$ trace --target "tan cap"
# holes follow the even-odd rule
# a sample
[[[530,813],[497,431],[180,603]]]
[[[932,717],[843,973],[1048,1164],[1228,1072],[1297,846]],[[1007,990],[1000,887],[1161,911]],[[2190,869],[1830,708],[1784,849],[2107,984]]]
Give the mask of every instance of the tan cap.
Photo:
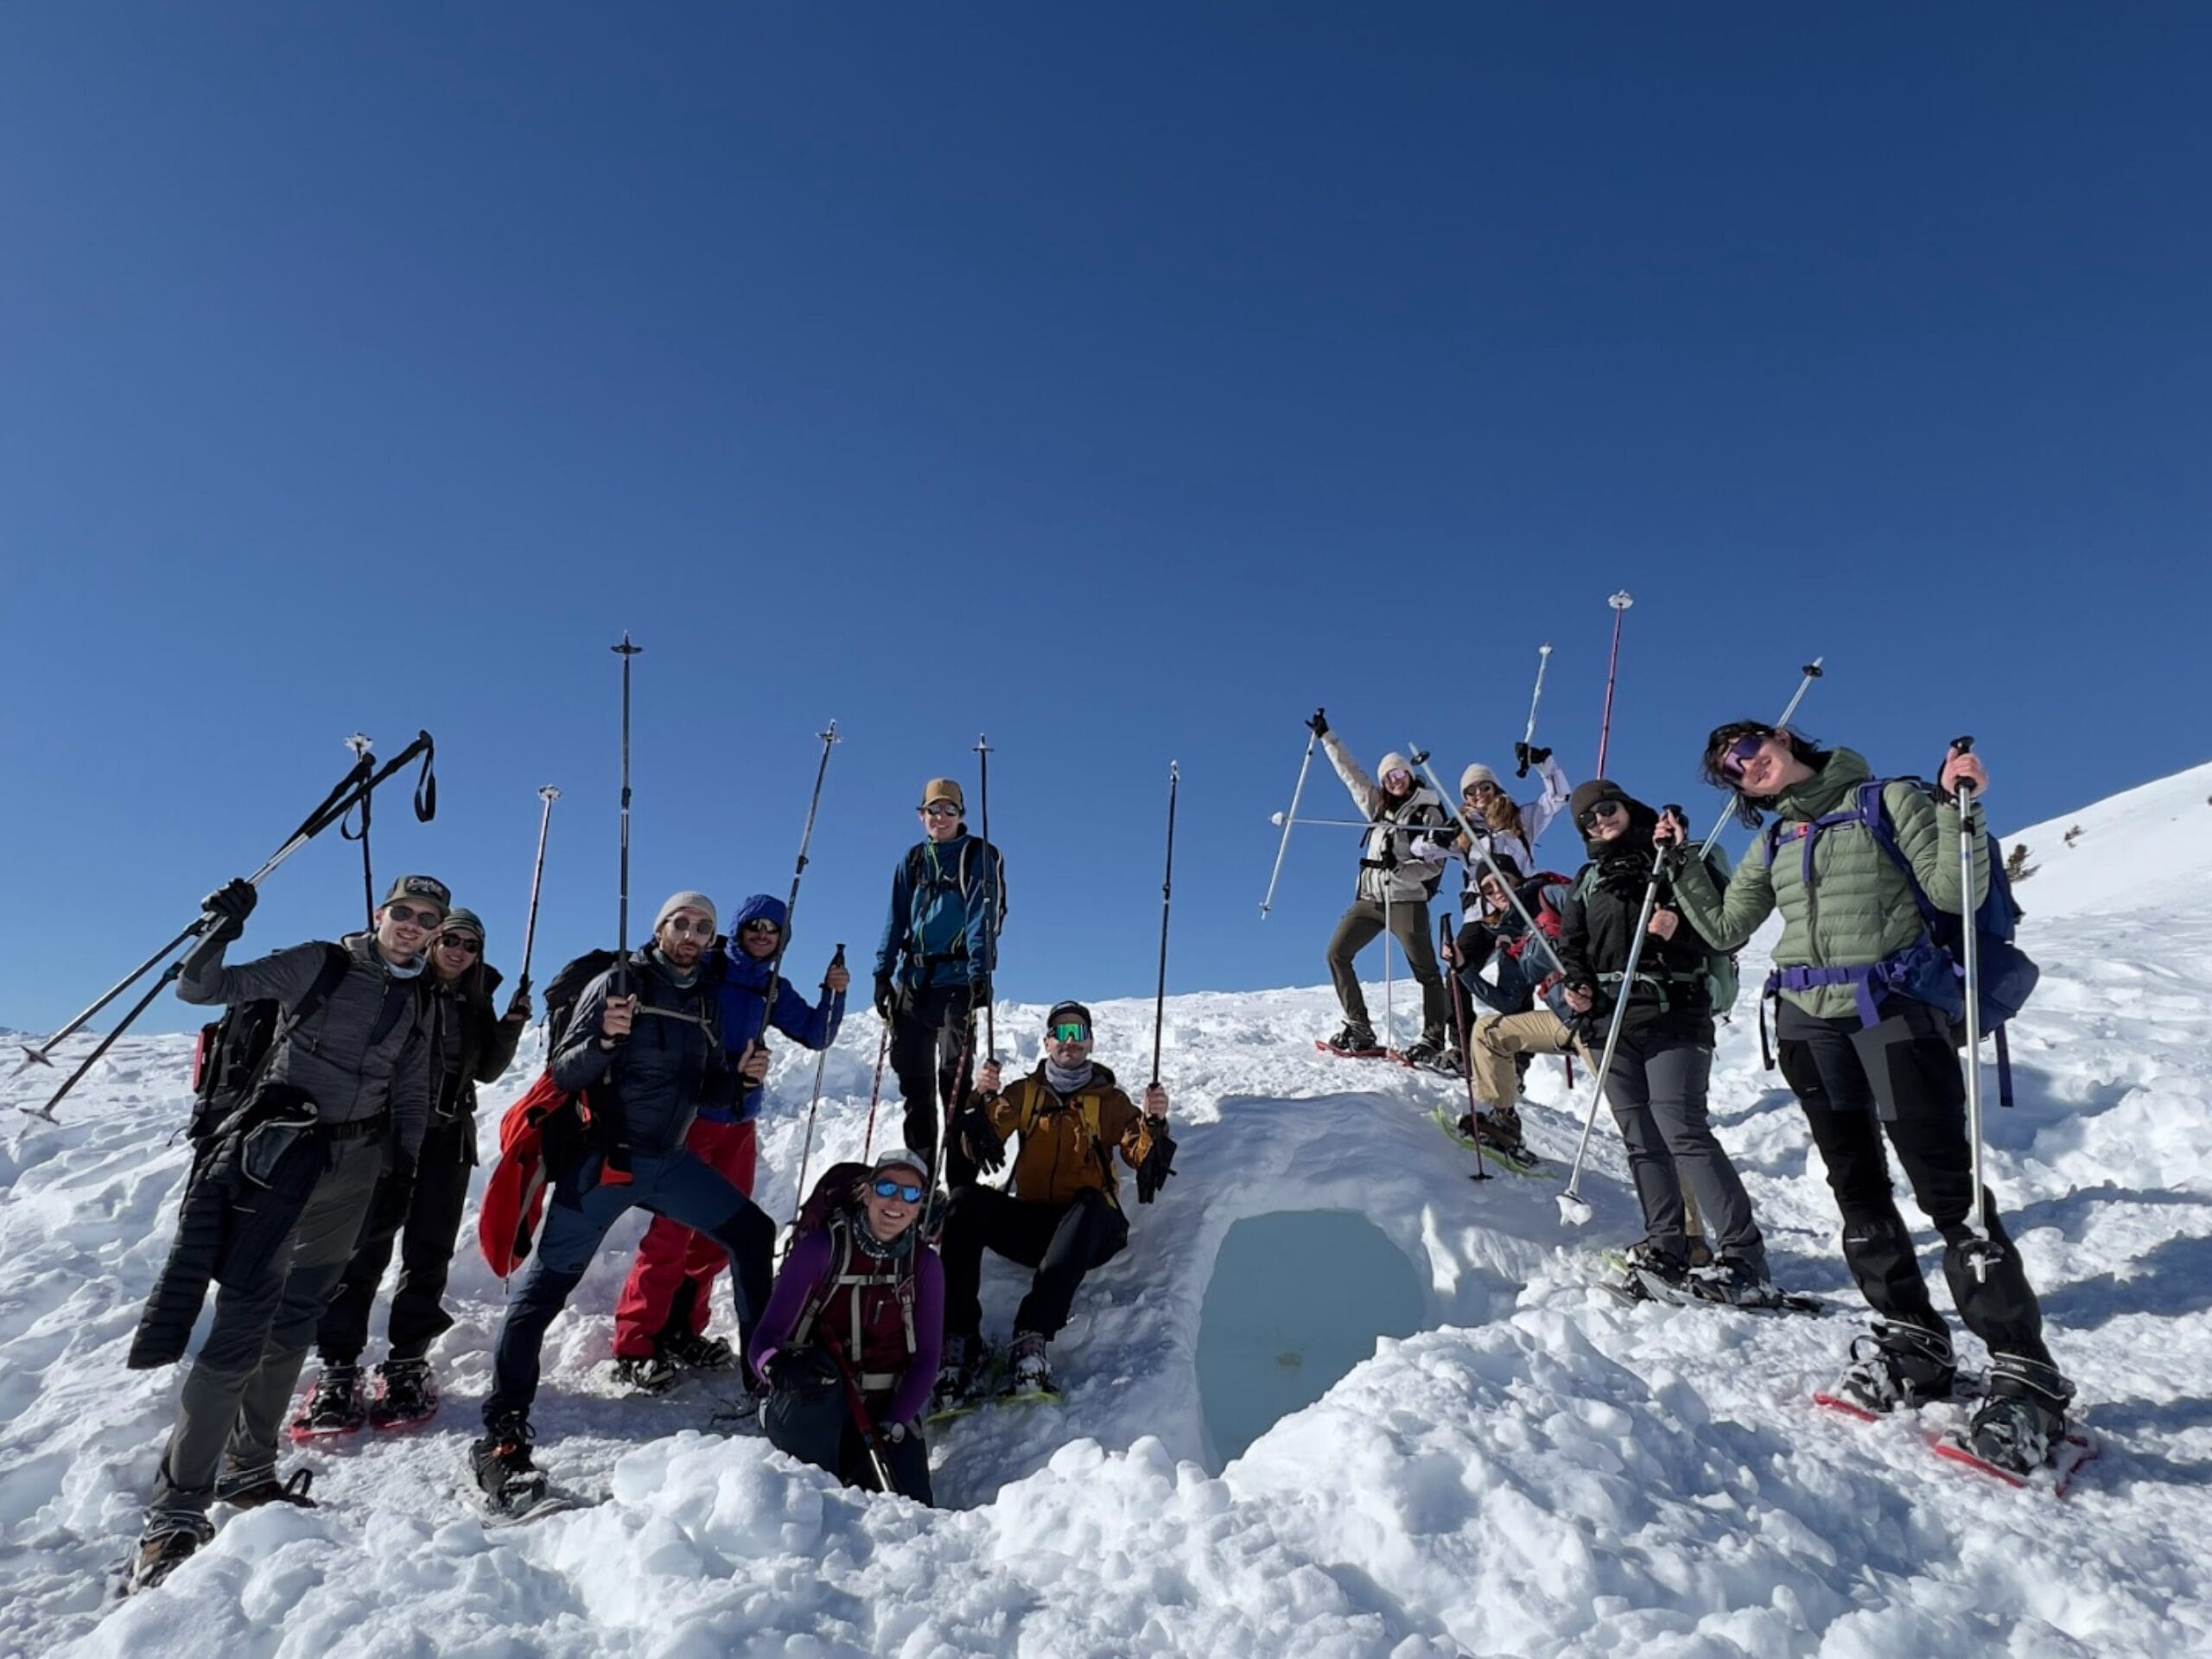
[[[964,813],[964,797],[960,784],[950,778],[934,778],[926,784],[920,804],[924,807],[938,801],[948,801]]]

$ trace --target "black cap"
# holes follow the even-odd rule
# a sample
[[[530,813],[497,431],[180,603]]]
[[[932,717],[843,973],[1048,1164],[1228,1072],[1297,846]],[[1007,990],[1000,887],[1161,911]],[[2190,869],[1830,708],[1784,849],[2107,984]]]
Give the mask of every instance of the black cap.
[[[1087,1031],[1096,1029],[1090,1012],[1085,1005],[1071,1000],[1065,1000],[1054,1005],[1046,1015],[1046,1027],[1047,1030],[1066,1020],[1080,1020]]]

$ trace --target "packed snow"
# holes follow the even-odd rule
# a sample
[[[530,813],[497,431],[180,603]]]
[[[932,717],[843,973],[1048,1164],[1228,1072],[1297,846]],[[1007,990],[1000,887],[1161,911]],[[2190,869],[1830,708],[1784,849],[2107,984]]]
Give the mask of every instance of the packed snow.
[[[1792,1099],[1760,1063],[1750,994],[1720,1045],[1714,1114],[1750,1184],[1782,1281],[1829,1300],[1818,1318],[1622,1303],[1593,1286],[1593,1250],[1639,1232],[1608,1118],[1593,1142],[1589,1230],[1561,1227],[1558,1176],[1470,1181],[1471,1160],[1433,1121],[1465,1107],[1456,1083],[1313,1051],[1335,1012],[1325,988],[1173,998],[1161,1063],[1179,1128],[1179,1172],[1157,1205],[1135,1206],[1130,1250],[1091,1278],[1056,1355],[1065,1404],[994,1408],[931,1432],[939,1511],[854,1491],[712,1421],[721,1402],[704,1382],[639,1401],[610,1386],[611,1308],[643,1217],[620,1229],[549,1339],[541,1459],[604,1503],[520,1528],[487,1532],[461,1491],[501,1293],[465,1233],[452,1294],[458,1323],[433,1351],[447,1405],[430,1427],[308,1452],[322,1507],[238,1515],[162,1589],[115,1603],[110,1573],[131,1547],[179,1377],[124,1371],[122,1355],[177,1213],[188,1041],[126,1038],[50,1125],[9,1112],[0,1159],[0,1654],[321,1656],[1297,1655],[1948,1656],[2212,1653],[2212,768],[2204,766],[2003,839],[2031,847],[2024,941],[2046,976],[2013,1035],[2018,1108],[1991,1115],[1990,1179],[2045,1301],[2052,1347],[2106,1448],[2063,1502],[1938,1461],[1904,1423],[1859,1425],[1810,1406],[1863,1320],[1834,1248],[1835,1217]],[[1363,1216],[1411,1268],[1420,1333],[1379,1338],[1348,1375],[1220,1465],[1199,1382],[1210,1284],[1232,1228],[1327,1211]],[[859,1152],[880,1027],[861,1014],[830,1053],[813,1163]],[[784,1052],[773,1077],[760,1195],[780,1220],[791,1213],[811,1058]],[[1563,1166],[1587,1097],[1548,1062],[1531,1072],[1530,1142]],[[1150,1003],[1098,1004],[1100,1056],[1128,1078],[1145,1072]],[[987,1330],[1002,1338],[1020,1281],[1003,1263],[986,1278]],[[539,1058],[531,1045],[488,1099],[483,1141]],[[1001,1005],[1001,1047],[1039,1024],[1041,1008]],[[9,1103],[42,1100],[53,1072],[10,1078]],[[1269,936],[1284,959],[1319,962],[1322,940]]]

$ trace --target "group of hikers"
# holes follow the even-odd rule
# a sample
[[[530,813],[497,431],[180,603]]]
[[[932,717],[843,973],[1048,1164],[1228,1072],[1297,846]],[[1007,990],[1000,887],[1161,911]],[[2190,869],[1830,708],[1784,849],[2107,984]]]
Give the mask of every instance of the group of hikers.
[[[653,1212],[615,1307],[617,1381],[651,1393],[692,1370],[736,1374],[735,1416],[753,1417],[777,1446],[856,1483],[931,1501],[925,1418],[968,1408],[985,1392],[1052,1394],[1050,1348],[1085,1276],[1128,1243],[1116,1155],[1148,1202],[1173,1169],[1166,1091],[1155,1081],[1135,1103],[1094,1058],[1091,1014],[1072,1000],[1051,1008],[1035,1071],[1010,1081],[974,1047],[1004,911],[1002,860],[966,829],[961,785],[933,779],[917,808],[923,836],[899,865],[874,977],[907,1142],[866,1162],[833,1165],[813,1186],[779,1271],[776,1227],[753,1197],[769,1027],[814,1051],[836,1038],[850,976],[833,959],[811,1004],[781,978],[787,907],[768,894],[748,898],[727,926],[705,892],[671,894],[634,953],[601,952],[548,988],[548,1058],[537,1096],[563,1102],[566,1134],[539,1137],[543,1185],[530,1195],[526,1266],[511,1280],[471,1467],[489,1512],[520,1517],[552,1501],[530,1424],[545,1336],[616,1220],[636,1207]],[[212,1279],[214,1319],[188,1373],[130,1575],[133,1589],[157,1584],[212,1536],[212,1504],[313,1503],[309,1470],[279,1475],[279,1443],[421,1422],[438,1407],[429,1347],[452,1322],[442,1302],[477,1153],[476,1087],[507,1070],[534,1009],[527,983],[497,1010],[482,923],[431,875],[394,880],[365,931],[226,965],[257,898],[244,879],[213,893],[177,978],[185,1001],[267,1011],[261,1052],[198,1133],[180,1232],[135,1338],[130,1363],[149,1368],[181,1358]],[[1000,1363],[982,1337],[980,1281],[987,1251],[1034,1270]],[[365,1376],[372,1305],[397,1243],[387,1357]],[[737,1343],[709,1334],[710,1286],[730,1267]],[[311,1345],[321,1370],[296,1410],[291,1399]]]
[[[1777,908],[1785,923],[1773,957],[1780,1069],[1801,1103],[1841,1215],[1843,1256],[1876,1318],[1854,1348],[1838,1392],[1869,1413],[1948,1396],[1959,1369],[1892,1193],[1885,1139],[1942,1239],[1954,1306],[1993,1357],[1971,1444],[2000,1467],[2034,1469],[2064,1433],[2071,1388],[2044,1347],[2037,1300],[1986,1192],[1975,1192],[1954,1010],[1898,967],[1926,946],[1926,906],[1958,917],[1981,904],[1991,870],[1955,791],[1986,784],[1980,760],[1955,748],[1935,783],[1877,779],[1861,755],[1753,721],[1715,728],[1700,767],[1758,836],[1735,869],[1691,846],[1681,808],[1656,810],[1604,777],[1573,785],[1546,748],[1516,746],[1542,792],[1517,804],[1489,766],[1468,766],[1454,810],[1395,753],[1369,778],[1318,710],[1311,721],[1365,825],[1355,895],[1326,952],[1345,1024],[1325,1046],[1347,1056],[1381,1056],[1353,959],[1385,931],[1402,945],[1421,990],[1422,1031],[1402,1058],[1468,1079],[1471,1136],[1524,1155],[1516,1096],[1530,1055],[1575,1055],[1603,1078],[1643,1221],[1626,1260],[1638,1281],[1718,1304],[1770,1307],[1778,1297],[1749,1195],[1708,1116],[1716,1025],[1735,996],[1732,956]],[[1004,861],[967,826],[960,784],[933,778],[917,804],[921,836],[898,864],[872,985],[903,1108],[902,1145],[816,1181],[778,1270],[776,1226],[753,1198],[769,1027],[815,1051],[836,1039],[850,981],[840,953],[811,1002],[784,980],[787,907],[755,894],[727,923],[705,892],[671,894],[635,951],[607,954],[548,1006],[544,1097],[568,1113],[531,1189],[470,1466],[488,1511],[524,1516],[558,1497],[532,1456],[543,1342],[616,1220],[635,1207],[653,1213],[615,1307],[615,1374],[626,1387],[658,1391],[687,1371],[728,1371],[772,1443],[850,1482],[931,1501],[925,1421],[985,1395],[1052,1393],[1051,1346],[1085,1276],[1128,1243],[1116,1157],[1149,1203],[1173,1170],[1167,1095],[1155,1078],[1135,1101],[1093,1053],[1093,1020],[1079,1001],[1050,1009],[1035,1069],[1013,1079],[976,1046],[1006,910]],[[245,880],[214,893],[177,978],[187,1002],[274,1007],[265,1049],[219,1121],[202,1127],[176,1243],[132,1348],[134,1367],[180,1359],[212,1278],[215,1317],[186,1377],[131,1573],[135,1586],[156,1584],[211,1536],[212,1503],[310,1503],[308,1471],[279,1476],[279,1441],[422,1421],[438,1403],[428,1359],[477,1149],[476,1087],[505,1071],[535,1010],[526,981],[498,1008],[481,922],[429,875],[393,881],[366,931],[227,966],[257,897]],[[984,1343],[978,1284],[987,1251],[1033,1270],[1002,1350]],[[1427,905],[1453,861],[1466,872],[1459,922],[1432,950]],[[365,1376],[371,1307],[397,1244],[386,1357]],[[1544,869],[1537,842],[1562,811],[1583,839],[1579,869]],[[709,1334],[710,1287],[730,1267],[736,1342]],[[321,1368],[303,1403],[291,1402],[310,1344]]]

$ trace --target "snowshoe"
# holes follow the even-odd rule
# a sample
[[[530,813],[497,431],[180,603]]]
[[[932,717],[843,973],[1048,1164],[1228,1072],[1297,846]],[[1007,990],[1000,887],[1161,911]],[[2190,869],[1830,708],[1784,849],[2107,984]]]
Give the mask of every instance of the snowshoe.
[[[298,1444],[346,1435],[358,1432],[368,1419],[359,1368],[357,1364],[328,1364],[320,1373],[315,1384],[289,1425],[288,1436]]]
[[[1438,1126],[1471,1152],[1479,1144],[1486,1167],[1493,1165],[1519,1176],[1541,1173],[1545,1162],[1520,1140],[1517,1115],[1503,1128],[1492,1122],[1493,1113],[1474,1117],[1463,1112],[1455,1122],[1441,1107],[1433,1116]]]
[[[1762,1306],[1777,1305],[1783,1296],[1764,1268],[1738,1257],[1721,1257],[1698,1263],[1693,1249],[1686,1286],[1692,1294],[1702,1300],[1738,1306]]]
[[[309,1493],[315,1478],[313,1470],[305,1467],[296,1468],[288,1478],[280,1479],[273,1465],[234,1472],[220,1477],[214,1490],[215,1499],[242,1510],[257,1508],[276,1502],[309,1509],[319,1507]]]
[[[160,1586],[181,1565],[213,1536],[213,1527],[203,1516],[179,1515],[149,1518],[137,1552],[130,1560],[123,1593],[126,1595]]]
[[[929,1421],[943,1421],[966,1414],[978,1404],[988,1363],[988,1351],[980,1337],[954,1334],[945,1338],[942,1360],[930,1402]]]
[[[695,1333],[686,1330],[664,1337],[658,1351],[678,1367],[690,1370],[721,1371],[735,1367],[739,1356],[728,1342],[721,1338]]]
[[[486,1512],[495,1519],[518,1520],[535,1513],[551,1491],[546,1475],[534,1465],[530,1449],[535,1437],[526,1417],[515,1412],[486,1425],[486,1433],[471,1446],[471,1467]]]
[[[2024,1478],[2050,1462],[2055,1449],[2067,1439],[2068,1425],[2065,1410],[2075,1390],[2053,1367],[2014,1355],[1994,1355],[1987,1377],[1987,1395],[1958,1438],[1958,1443],[1996,1471]]]
[[[667,1391],[680,1377],[677,1365],[668,1354],[658,1348],[651,1354],[618,1356],[613,1367],[616,1383],[635,1393],[657,1395]]]
[[[1424,1037],[1412,1045],[1404,1052],[1402,1058],[1408,1066],[1451,1077],[1459,1076],[1452,1054],[1441,1044]]]
[[[1907,1324],[1877,1321],[1872,1334],[1853,1338],[1850,1365],[1833,1389],[1814,1395],[1818,1403],[1869,1420],[1902,1408],[1910,1408],[1952,1396],[1958,1373],[1948,1332]]]
[[[378,1429],[404,1428],[427,1421],[435,1415],[440,1404],[439,1396],[427,1359],[389,1359],[378,1368],[368,1408],[369,1421]]]
[[[1057,1400],[1060,1395],[1048,1360],[1048,1338],[1033,1332],[1017,1332],[1009,1350],[1007,1375],[1000,1393],[1005,1400]]]
[[[1387,1052],[1380,1044],[1372,1027],[1363,1023],[1348,1022],[1336,1034],[1316,1045],[1317,1048],[1344,1057],[1371,1058],[1383,1058]]]

